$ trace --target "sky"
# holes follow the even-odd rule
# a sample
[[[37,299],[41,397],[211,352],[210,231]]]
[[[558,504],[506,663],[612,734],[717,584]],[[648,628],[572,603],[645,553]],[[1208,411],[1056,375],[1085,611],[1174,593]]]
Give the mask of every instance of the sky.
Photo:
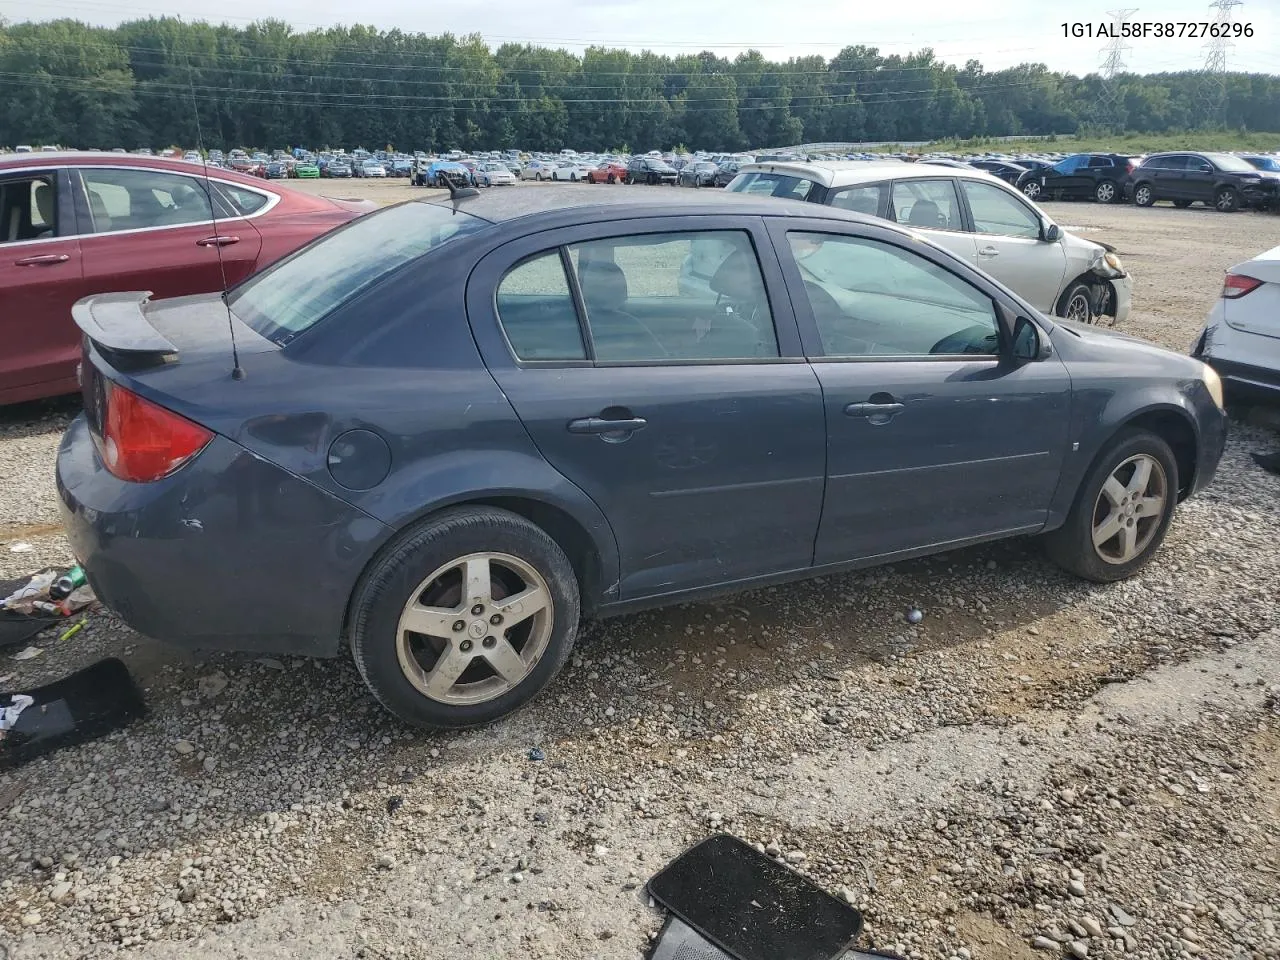
[[[968,59],[979,59],[987,69],[999,69],[1025,62],[1044,62],[1052,69],[1082,74],[1099,69],[1106,39],[1064,37],[1063,21],[1108,22],[1116,1],[1063,3],[985,2],[970,0],[905,0],[899,3],[860,3],[856,0],[813,0],[792,6],[773,0],[698,0],[660,3],[650,0],[468,0],[456,5],[423,0],[383,0],[367,6],[341,0],[216,0],[0,0],[0,16],[10,21],[69,17],[100,25],[163,14],[241,25],[262,17],[280,18],[300,30],[359,22],[380,28],[432,33],[481,34],[493,47],[512,40],[578,51],[591,44],[675,54],[711,50],[728,58],[753,47],[772,60],[807,55],[831,56],[847,45],[860,43],[901,55],[930,46],[941,60],[962,65]],[[1253,24],[1254,37],[1235,40],[1227,55],[1228,70],[1280,72],[1280,0],[1247,0],[1232,13],[1237,22]],[[1137,73],[1198,69],[1206,57],[1203,38],[1151,39],[1131,39],[1123,56],[1126,67]],[[1203,21],[1217,18],[1203,0],[1162,0],[1134,13],[1134,21]]]

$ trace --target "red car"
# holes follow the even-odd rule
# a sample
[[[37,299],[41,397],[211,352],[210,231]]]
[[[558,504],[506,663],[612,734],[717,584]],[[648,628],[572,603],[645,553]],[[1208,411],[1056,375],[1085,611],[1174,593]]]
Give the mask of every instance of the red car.
[[[627,171],[626,163],[608,161],[600,164],[588,173],[587,180],[591,183],[619,183],[623,181]]]
[[[81,337],[71,318],[71,305],[88,294],[149,289],[158,299],[213,291],[234,284],[329,230],[377,206],[371,202],[334,200],[307,194],[229,170],[209,168],[207,190],[203,168],[185,161],[104,153],[33,153],[0,157],[0,344],[0,405],[76,391]]]

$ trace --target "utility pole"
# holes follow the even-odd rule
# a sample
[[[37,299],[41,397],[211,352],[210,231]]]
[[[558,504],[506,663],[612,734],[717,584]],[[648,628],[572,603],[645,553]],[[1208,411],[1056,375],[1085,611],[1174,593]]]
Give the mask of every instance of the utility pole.
[[[1139,8],[1127,8],[1107,12],[1112,20],[1112,40],[1101,49],[1102,61],[1100,67],[1100,88],[1094,111],[1095,123],[1106,130],[1118,132],[1123,125],[1122,112],[1120,108],[1120,93],[1115,77],[1124,70],[1124,54],[1132,48],[1123,40],[1122,25],[1131,19]]]
[[[1197,95],[1201,123],[1206,129],[1221,128],[1225,123],[1227,53],[1234,45],[1227,35],[1227,29],[1219,29],[1216,34],[1205,46],[1205,59],[1198,86]],[[1242,0],[1213,0],[1208,9],[1216,12],[1216,24],[1224,26],[1231,22],[1236,8],[1242,6]]]

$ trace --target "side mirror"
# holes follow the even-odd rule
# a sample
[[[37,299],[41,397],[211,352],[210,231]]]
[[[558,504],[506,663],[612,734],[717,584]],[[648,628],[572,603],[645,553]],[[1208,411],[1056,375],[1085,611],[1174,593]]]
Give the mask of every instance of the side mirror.
[[[1012,354],[1014,361],[1020,363],[1033,362],[1045,359],[1051,355],[1051,346],[1049,341],[1032,321],[1025,317],[1017,317],[1014,328]]]
[[[1057,242],[1061,237],[1061,230],[1057,224],[1051,223],[1044,228],[1044,241],[1052,243]]]

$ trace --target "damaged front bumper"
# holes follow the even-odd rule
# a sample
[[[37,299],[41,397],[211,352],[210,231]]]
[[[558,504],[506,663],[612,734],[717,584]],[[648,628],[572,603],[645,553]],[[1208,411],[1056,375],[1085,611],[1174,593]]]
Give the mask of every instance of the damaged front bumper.
[[[1097,296],[1095,303],[1095,311],[1099,316],[1112,316],[1117,324],[1127,320],[1131,309],[1132,293],[1132,279],[1117,255],[1114,247],[1099,243],[1103,250],[1090,266],[1090,272],[1096,280]]]

